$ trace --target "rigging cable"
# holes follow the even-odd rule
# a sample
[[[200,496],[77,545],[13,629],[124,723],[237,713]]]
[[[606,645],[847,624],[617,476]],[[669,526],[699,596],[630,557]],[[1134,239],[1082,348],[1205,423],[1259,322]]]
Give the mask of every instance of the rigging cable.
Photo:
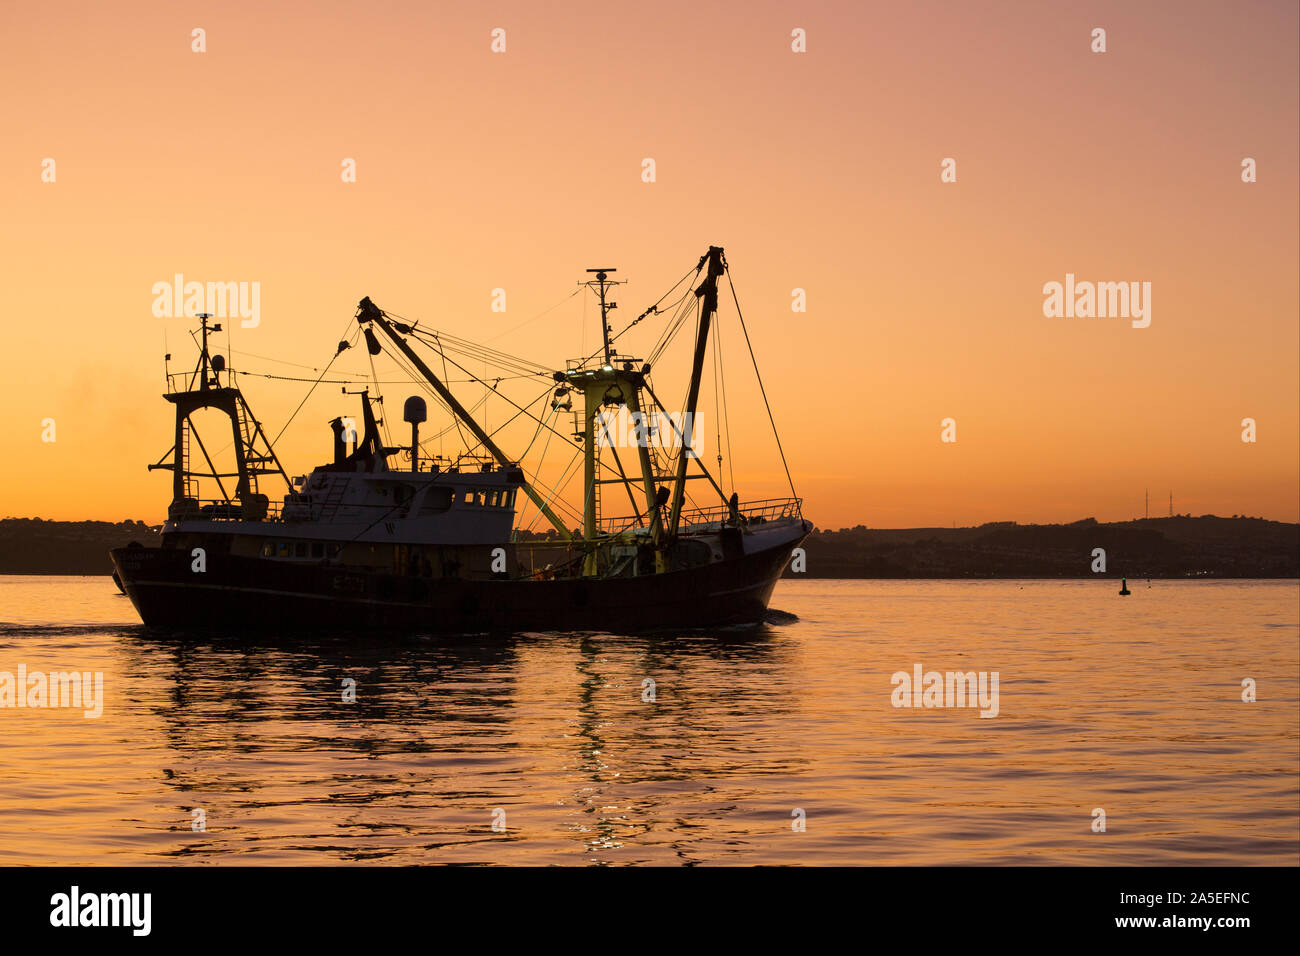
[[[486,385],[486,382],[476,376],[466,368],[453,359],[449,359],[444,352],[438,351],[443,361],[444,373],[448,362],[465,374],[471,376],[471,380],[479,382]],[[517,403],[507,396],[498,391],[494,393],[503,400],[517,409],[519,413],[526,414],[535,421],[545,425],[544,421],[528,411],[527,407],[521,406]],[[547,425],[552,431],[574,447],[581,451],[581,446],[575,441],[562,435],[551,426]],[[465,442],[467,446],[467,450],[479,447],[483,443],[476,441],[472,446]],[[608,471],[614,474],[614,470],[608,464],[597,462]],[[548,394],[553,386],[553,383],[548,383],[547,389],[539,398],[543,397]],[[508,424],[518,417],[518,413],[504,423]],[[530,406],[540,399],[534,399],[528,403]],[[462,442],[465,437],[461,434]]]
[[[610,339],[611,346],[619,338],[651,314],[662,314],[659,305],[666,298],[693,274],[698,274],[699,266],[689,270],[666,292],[662,296],[619,332]],[[689,287],[682,297],[668,307],[674,310],[691,291]]]
[[[711,343],[711,349],[713,357],[715,411],[715,423],[717,451],[717,459],[719,470],[721,476],[723,461],[721,431],[721,415],[720,411],[721,393],[719,386],[719,368],[720,360],[718,327],[721,323],[714,321],[714,335]],[[726,503],[725,496],[722,496],[724,506]]]
[[[372,380],[362,373],[343,373],[354,375],[350,379],[314,379],[310,377],[286,376],[252,370],[231,368],[231,371],[244,376],[258,377],[273,380],[347,385],[352,384],[359,384]],[[380,380],[380,384],[411,385],[422,385],[423,379],[417,376],[408,378]],[[448,379],[443,384],[471,384],[480,380],[476,378],[468,379]],[[502,376],[495,381],[503,381],[537,377],[531,373],[526,375]]]
[[[467,381],[480,383],[487,386],[487,382],[447,355],[447,350],[463,354],[471,353],[470,348],[447,349],[442,342],[444,338],[477,348],[477,344],[441,333],[430,333],[415,329],[413,324],[401,316],[384,310],[385,315],[401,319],[410,329],[411,334],[418,333],[417,337],[423,339],[425,345],[437,352],[442,360],[444,381],[447,377],[447,367],[448,363],[470,377]],[[560,433],[552,426],[546,424],[544,420],[531,413],[526,406],[521,406],[509,397],[498,391],[493,385],[488,394],[494,393],[519,411],[508,419],[493,434],[498,433],[522,414],[526,414],[541,426],[545,427],[581,452],[581,445]],[[427,393],[434,396],[439,405],[446,409],[452,419],[462,444],[468,453],[481,446],[482,442],[477,441],[471,445],[466,438],[458,416],[447,406],[445,402],[430,389],[426,382],[423,387]],[[408,374],[414,374],[410,366],[395,353],[386,352]],[[492,350],[483,350],[502,356],[520,365],[526,364],[527,360],[522,359]],[[536,398],[528,402],[529,407],[550,393],[554,383],[549,381],[546,390]],[[598,460],[597,465],[614,474],[614,469],[606,463]],[[485,397],[473,407],[478,408],[485,403],[489,395]],[[532,374],[545,374],[549,379],[552,373],[546,371]],[[543,369],[539,364],[534,368]],[[503,379],[497,379],[498,384]]]
[[[557,303],[545,310],[511,329],[510,329],[484,341],[491,342],[517,331],[527,325],[548,314],[558,308],[574,296],[582,291],[582,287],[580,286]]]
[[[540,476],[548,451],[551,438],[554,435],[559,433],[552,427],[547,430],[547,438],[537,463],[536,473]],[[540,426],[538,431],[534,436],[533,440],[520,458],[523,459],[536,440],[537,434],[540,434]],[[561,411],[558,406],[552,406],[557,420]],[[525,504],[525,509],[528,503],[532,499],[526,499]],[[542,513],[539,509],[537,517],[540,517]]]
[[[566,512],[566,516],[577,521],[580,526],[586,517],[579,518],[576,513],[566,502],[559,499],[559,495],[567,485],[570,479],[570,473],[581,459],[580,448],[574,455],[562,473],[559,483],[551,490],[551,497],[545,502],[548,507],[555,506]],[[531,531],[542,516],[540,509],[530,523],[526,530]],[[532,477],[540,484],[540,480],[535,473]]]
[[[320,377],[314,382],[293,412],[286,421],[270,444],[273,447],[296,416],[311,395],[339,354],[346,349],[339,347],[324,368]],[[348,347],[352,346],[353,342],[360,334],[360,327],[354,332],[353,339],[348,341]],[[340,338],[340,346],[344,340]],[[349,326],[353,320],[349,319]],[[345,326],[344,333],[348,330]]]
[[[756,375],[760,389],[773,431],[774,436],[793,498],[798,499],[774,419],[758,367],[756,359],[743,317],[728,264],[724,255],[723,265],[728,281],[747,346]]]
[[[371,369],[371,379],[374,385],[377,395],[377,400],[383,417],[380,419],[380,423],[383,427],[384,433],[384,446],[391,446],[391,438],[388,427],[387,420],[387,413],[385,408],[381,389],[379,387],[379,380],[374,368],[374,356],[369,354],[369,348],[367,352]]]
[[[715,338],[718,350],[721,387],[723,424],[726,436],[727,462],[730,482],[733,493],[737,491],[734,475],[734,458],[729,426],[729,415],[725,381],[725,361],[722,355],[721,322],[716,325]]]
[[[678,313],[673,318],[669,327],[665,329],[647,361],[651,365],[655,364],[677,335],[693,311],[698,314],[698,310],[690,309],[691,302],[689,298],[683,296]],[[700,299],[696,298],[694,303],[698,304]]]
[[[459,440],[466,448],[467,453],[470,450],[461,427],[459,417],[454,410],[449,408],[454,423],[455,423]],[[445,353],[442,349],[440,341],[436,332],[433,337],[434,342],[439,343],[436,349],[442,360],[443,368],[443,377],[447,378],[447,358]],[[483,399],[486,401],[486,394]]]

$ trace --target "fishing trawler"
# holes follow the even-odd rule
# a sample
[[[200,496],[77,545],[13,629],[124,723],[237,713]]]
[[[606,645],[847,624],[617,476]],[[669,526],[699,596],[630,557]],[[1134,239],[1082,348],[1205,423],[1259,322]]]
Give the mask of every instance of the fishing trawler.
[[[676,285],[616,336],[609,322],[614,269],[587,270],[597,276],[580,284],[599,298],[603,347],[557,372],[410,322],[363,297],[357,308],[352,340],[340,341],[335,358],[363,338],[371,359],[386,352],[445,412],[467,447],[454,458],[431,454],[419,436],[429,408],[419,394],[406,399],[402,416],[412,431],[409,445],[389,445],[382,436],[382,395],[359,391],[361,420],[332,419],[332,459],[292,481],[236,383],[238,373],[209,349],[210,315],[199,315],[198,363],[163,397],[175,407],[174,445],[151,469],[172,471],[172,497],[158,547],[133,545],[110,552],[117,576],[145,625],[173,628],[301,629],[394,628],[439,634],[571,630],[638,631],[760,623],[787,560],[811,530],[790,481],[791,498],[745,501],[723,489],[720,446],[716,477],[696,451],[692,433],[718,308],[720,277],[731,278],[722,247],[712,247]],[[507,452],[451,389],[450,367],[495,396],[495,384],[469,370],[466,355],[545,380],[541,406],[509,403],[537,422],[537,432],[572,448],[582,463],[581,501],[564,520],[557,488],[547,489],[537,466]],[[652,388],[652,362],[616,351],[615,341],[644,320],[667,316],[654,356],[695,319],[693,355],[684,410],[670,417]],[[234,465],[221,471],[191,418],[207,409],[225,414]],[[626,466],[607,424],[614,413],[629,415],[638,426]],[[526,509],[551,528],[532,533],[515,519]],[[688,482],[711,502],[689,507]],[[272,501],[267,482],[284,485],[280,501]],[[664,299],[685,285],[680,300],[661,310]],[[606,514],[611,488],[622,514]],[[443,369],[439,376],[417,346]],[[572,414],[572,435],[559,427]]]

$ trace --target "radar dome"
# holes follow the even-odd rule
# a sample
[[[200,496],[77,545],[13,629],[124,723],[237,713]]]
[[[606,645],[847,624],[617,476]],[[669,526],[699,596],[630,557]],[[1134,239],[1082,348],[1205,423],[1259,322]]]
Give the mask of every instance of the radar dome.
[[[403,421],[410,423],[421,423],[427,421],[427,407],[423,398],[419,396],[410,396],[405,400],[403,412]]]

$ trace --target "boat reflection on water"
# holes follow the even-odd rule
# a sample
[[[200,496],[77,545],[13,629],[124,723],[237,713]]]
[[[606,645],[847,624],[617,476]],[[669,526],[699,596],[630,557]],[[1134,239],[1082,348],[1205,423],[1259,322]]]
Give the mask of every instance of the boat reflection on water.
[[[161,730],[166,786],[175,793],[174,829],[187,829],[200,809],[205,827],[166,853],[177,857],[265,863],[309,858],[395,862],[530,862],[578,840],[592,854],[619,849],[631,838],[652,850],[656,837],[655,797],[694,788],[700,778],[758,772],[798,773],[800,758],[768,754],[745,740],[748,726],[783,719],[795,698],[785,683],[793,662],[776,625],[637,637],[596,633],[471,637],[455,642],[412,635],[359,642],[348,632],[278,640],[145,630],[120,634],[129,672],[143,675],[156,691],[147,702],[149,722]]]

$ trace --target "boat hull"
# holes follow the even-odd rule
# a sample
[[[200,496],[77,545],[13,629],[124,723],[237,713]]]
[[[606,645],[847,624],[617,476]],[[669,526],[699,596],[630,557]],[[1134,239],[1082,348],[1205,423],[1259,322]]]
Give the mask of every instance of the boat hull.
[[[127,594],[146,625],[180,630],[273,631],[336,631],[351,629],[396,629],[438,634],[584,630],[625,632],[757,624],[763,620],[774,586],[790,556],[811,529],[801,521],[782,533],[764,533],[762,544],[726,560],[657,575],[609,579],[475,580],[394,575],[335,565],[290,563],[270,559],[208,553],[204,571],[193,571],[190,551],[174,548],[127,547],[110,552]]]

